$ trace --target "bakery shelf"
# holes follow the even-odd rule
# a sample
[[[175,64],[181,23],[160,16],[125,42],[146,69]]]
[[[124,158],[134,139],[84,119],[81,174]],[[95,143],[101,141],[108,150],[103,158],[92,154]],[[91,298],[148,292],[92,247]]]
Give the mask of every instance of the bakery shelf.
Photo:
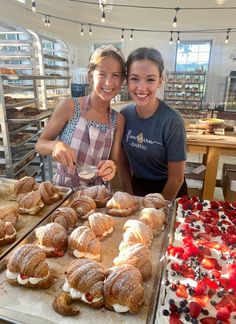
[[[50,116],[51,116],[52,112],[50,111],[42,111],[41,113],[37,115],[29,116],[29,118],[21,119],[8,119],[9,122],[18,123],[22,123],[33,122],[41,120]]]
[[[28,99],[24,100],[14,103],[10,104],[9,102],[9,104],[5,104],[6,109],[9,108],[24,107],[32,104],[38,101],[37,97],[36,99]]]
[[[177,71],[173,72],[166,72],[166,79],[164,93],[164,100],[172,107],[179,110],[182,114],[182,110],[187,108],[189,110],[200,110],[202,107],[203,100],[205,92],[205,88],[206,76],[205,72],[192,72],[184,71],[182,72]]]

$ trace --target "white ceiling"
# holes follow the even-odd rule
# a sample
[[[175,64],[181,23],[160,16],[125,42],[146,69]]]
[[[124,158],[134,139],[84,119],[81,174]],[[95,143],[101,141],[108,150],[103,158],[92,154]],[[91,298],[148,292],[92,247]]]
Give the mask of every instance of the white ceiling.
[[[67,32],[75,27],[77,23],[67,22],[67,19],[85,23],[85,30],[89,29],[86,24],[90,23],[108,27],[117,27],[120,33],[119,29],[124,28],[127,33],[129,29],[167,30],[165,31],[173,30],[172,23],[175,12],[174,8],[180,7],[178,14],[178,26],[177,30],[181,31],[217,29],[221,28],[225,29],[230,28],[236,28],[236,9],[224,10],[221,8],[228,7],[236,7],[236,0],[144,0],[113,0],[113,3],[119,5],[125,5],[155,7],[165,7],[171,9],[151,9],[125,8],[113,6],[112,12],[106,12],[106,20],[105,24],[101,24],[101,10],[99,9],[98,0],[84,0],[95,4],[81,3],[68,0],[36,0],[37,11],[36,15],[41,24],[44,16],[39,14],[40,13],[51,15],[51,28],[58,32],[64,33],[66,29]],[[15,0],[1,0],[7,7],[10,1],[19,7],[19,11],[24,11],[31,8],[31,0],[25,0],[27,4],[23,5]],[[222,9],[212,10],[192,10],[183,8],[209,8],[213,7]],[[108,31],[106,28],[96,28],[96,31],[102,35]],[[29,20],[33,17],[35,21],[35,15],[30,11],[25,12]],[[218,3],[223,1],[224,3],[220,5]],[[63,19],[56,19],[55,16]],[[76,28],[80,29],[80,25]]]

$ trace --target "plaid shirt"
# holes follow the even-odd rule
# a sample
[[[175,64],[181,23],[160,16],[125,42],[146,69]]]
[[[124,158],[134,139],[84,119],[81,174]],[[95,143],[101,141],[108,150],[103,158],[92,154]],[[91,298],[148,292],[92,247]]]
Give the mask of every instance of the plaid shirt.
[[[77,164],[84,164],[97,165],[101,160],[105,160],[109,158],[110,153],[111,149],[116,125],[112,126],[111,110],[108,111],[109,117],[109,122],[107,130],[101,129],[92,125],[87,122],[85,115],[89,108],[89,97],[85,97],[84,105],[81,109],[81,114],[77,124],[74,130],[70,146],[72,148],[76,151],[77,155]],[[54,184],[62,186],[70,187],[74,188],[78,187],[82,185],[86,182],[87,186],[91,181],[91,184],[97,184],[102,178],[92,179],[87,181],[79,177],[76,173],[72,173],[69,169],[62,165],[57,162],[57,172],[53,180]],[[77,106],[79,101],[74,101]]]

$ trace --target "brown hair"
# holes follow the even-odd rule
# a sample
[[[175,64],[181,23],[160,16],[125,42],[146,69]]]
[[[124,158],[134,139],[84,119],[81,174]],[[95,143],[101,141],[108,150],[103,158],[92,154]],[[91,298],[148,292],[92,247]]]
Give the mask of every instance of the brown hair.
[[[143,47],[139,48],[138,48],[131,52],[128,57],[126,63],[127,71],[127,75],[129,75],[130,65],[136,61],[143,60],[149,60],[156,64],[158,66],[160,74],[161,77],[164,69],[164,64],[163,59],[161,53],[157,50],[153,48]]]
[[[91,82],[94,70],[95,70],[97,66],[103,59],[107,57],[111,57],[115,59],[120,63],[121,67],[121,75],[124,80],[126,73],[125,59],[121,51],[119,49],[112,45],[105,45],[96,49],[91,56],[89,61],[88,70],[88,78],[89,82]]]

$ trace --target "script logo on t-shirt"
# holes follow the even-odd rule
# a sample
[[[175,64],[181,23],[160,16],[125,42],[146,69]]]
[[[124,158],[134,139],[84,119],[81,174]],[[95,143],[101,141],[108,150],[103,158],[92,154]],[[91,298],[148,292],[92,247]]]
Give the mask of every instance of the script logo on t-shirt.
[[[138,135],[134,135],[132,134],[132,130],[128,130],[126,137],[126,142],[129,143],[130,146],[138,148],[143,150],[147,150],[148,149],[148,145],[151,145],[156,144],[162,146],[162,143],[155,141],[150,140],[152,139],[145,138],[142,132],[139,132]]]

